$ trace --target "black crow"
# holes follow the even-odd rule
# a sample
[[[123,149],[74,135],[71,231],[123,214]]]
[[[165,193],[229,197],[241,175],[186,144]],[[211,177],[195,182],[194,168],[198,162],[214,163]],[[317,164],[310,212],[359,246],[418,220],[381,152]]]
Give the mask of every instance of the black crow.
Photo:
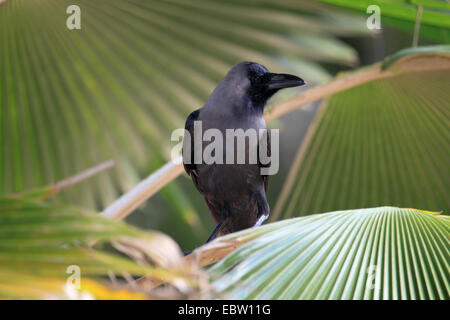
[[[250,151],[251,145],[249,137],[245,137],[245,150],[246,162],[230,164],[226,162],[226,151],[233,153],[231,157],[236,161],[237,157],[237,146],[232,150],[224,147],[223,156],[223,163],[209,163],[195,161],[194,123],[201,123],[200,137],[207,129],[215,129],[223,135],[223,144],[225,147],[226,130],[230,129],[257,130],[262,129],[266,130],[266,124],[263,115],[263,110],[268,99],[280,89],[304,85],[304,80],[292,75],[271,73],[262,65],[251,62],[241,62],[233,67],[214,90],[203,107],[191,113],[186,120],[185,128],[190,135],[185,134],[183,145],[183,162],[185,170],[192,179],[197,189],[204,197],[208,207],[217,225],[206,242],[210,241],[217,236],[260,225],[269,215],[269,206],[266,199],[266,192],[268,181],[268,176],[261,173],[261,168],[265,165],[260,161],[259,154],[256,162],[250,163]],[[198,150],[202,153],[206,146],[214,141],[211,137],[211,142],[202,141]],[[258,138],[256,149],[261,144]],[[270,146],[270,139],[267,134],[268,143]]]

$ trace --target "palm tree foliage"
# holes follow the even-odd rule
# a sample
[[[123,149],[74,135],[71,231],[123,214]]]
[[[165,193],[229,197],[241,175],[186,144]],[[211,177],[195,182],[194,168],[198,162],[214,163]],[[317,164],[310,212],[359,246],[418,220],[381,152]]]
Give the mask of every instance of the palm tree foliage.
[[[0,298],[28,299],[59,298],[83,298],[83,291],[86,298],[111,299],[120,298],[124,299],[144,298],[148,296],[125,290],[123,285],[115,288],[100,278],[110,275],[125,276],[146,276],[154,279],[167,281],[174,284],[188,295],[194,294],[200,288],[201,274],[195,266],[185,263],[182,259],[181,251],[175,242],[168,237],[158,232],[143,232],[123,223],[104,218],[93,212],[77,208],[40,202],[38,198],[47,192],[43,189],[35,191],[32,196],[26,194],[19,197],[0,197]],[[66,286],[67,280],[72,273],[70,266],[79,267],[81,291],[75,295]],[[103,244],[111,244],[124,254],[105,248]]]
[[[341,35],[368,33],[362,20],[346,13],[339,13],[307,1],[248,2],[234,1],[80,1],[82,30],[66,29],[66,8],[73,2],[56,0],[32,1],[10,0],[0,4],[0,59],[1,63],[0,92],[1,114],[0,193],[16,192],[57,181],[112,157],[118,164],[115,170],[65,193],[64,200],[93,207],[103,207],[117,197],[118,193],[135,185],[139,178],[158,167],[170,158],[170,134],[173,129],[182,127],[187,113],[202,105],[211,90],[233,64],[243,60],[254,60],[278,70],[299,69],[313,81],[324,81],[330,76],[320,67],[319,62],[353,64],[358,60],[355,51],[335,37]],[[167,199],[174,193],[175,185],[166,190]]]
[[[360,12],[365,12],[372,5],[377,5],[380,9],[380,14],[381,22],[411,33],[415,30],[416,20],[420,27],[418,30],[420,35],[431,40],[442,43],[450,43],[450,5],[448,1],[434,0],[380,0],[375,2],[368,0],[318,0],[324,3],[346,8]],[[372,10],[369,14],[373,14]]]
[[[304,152],[299,152],[289,174],[290,182],[285,185],[274,212],[272,219],[336,210],[369,207],[380,205],[409,206],[447,212],[450,207],[449,189],[450,174],[448,170],[450,151],[448,142],[450,138],[449,121],[450,93],[448,89],[450,78],[448,67],[441,70],[429,70],[379,79],[335,94],[323,103],[317,121],[317,128],[304,146]],[[408,60],[408,54],[424,52],[422,56],[426,58],[428,47],[400,52],[388,59],[381,67],[385,69],[396,69],[395,62],[402,58]],[[442,51],[442,61],[449,61],[449,46],[431,47]],[[417,65],[427,63],[419,58]],[[371,68],[381,68],[377,65]]]
[[[276,222],[253,230],[247,230],[224,237],[221,241],[233,243],[242,242],[242,246],[209,269],[209,273],[214,277],[213,288],[234,299],[436,299],[450,299],[449,248],[449,236],[450,220],[448,216],[442,216],[414,209],[401,209],[393,207],[377,207],[379,208],[342,211],[313,215]]]
[[[68,30],[66,26],[66,8],[74,3],[67,0],[44,0],[40,1],[8,0],[0,4],[0,194],[20,191],[53,183],[109,159],[114,159],[116,167],[57,195],[56,200],[96,209],[103,209],[125,191],[170,159],[172,145],[170,135],[174,129],[183,127],[186,116],[204,103],[211,91],[232,65],[242,60],[254,60],[280,72],[297,72],[314,84],[326,81],[331,78],[321,64],[349,66],[358,62],[356,51],[336,37],[370,34],[362,18],[309,1],[250,1],[178,0],[162,1],[115,0],[77,1],[81,11],[81,30]],[[145,210],[150,226],[163,228],[191,247],[207,235],[210,221],[204,203],[197,203],[190,184],[186,187],[181,178],[163,189]],[[135,224],[142,222],[141,216],[129,218]],[[194,229],[198,239],[187,234]]]
[[[157,232],[144,232],[123,223],[112,221],[86,209],[41,200],[55,193],[52,183],[112,157],[118,165],[115,170],[65,191],[63,200],[89,207],[103,207],[146,174],[170,159],[170,130],[182,126],[185,115],[200,105],[231,65],[242,60],[255,60],[275,70],[297,70],[314,82],[323,82],[329,78],[320,63],[351,65],[357,62],[356,53],[336,37],[367,32],[364,20],[309,1],[170,0],[166,1],[78,1],[82,11],[82,30],[70,31],[65,27],[65,10],[71,1],[47,0],[39,1],[11,0],[0,3],[0,247],[0,298],[72,298],[65,288],[68,265],[81,267],[83,292],[94,298],[144,298],[156,292],[145,290],[146,295],[110,285],[105,276],[147,276],[156,284],[164,281],[184,297],[215,297],[215,293],[234,298],[395,299],[449,299],[448,217],[419,210],[385,207],[335,212],[286,220],[223,237],[195,251],[191,258],[182,260],[179,248],[171,239]],[[275,218],[382,204],[438,210],[448,209],[448,100],[448,47],[416,55],[409,65],[411,51],[365,69],[381,77],[348,89],[344,81],[333,89],[333,95],[323,103],[308,136],[302,144],[274,213]],[[165,219],[178,219],[176,228],[199,231],[199,222],[188,192],[182,191],[177,180],[160,192],[178,216],[165,212]],[[207,275],[196,265],[220,261],[207,270],[211,278],[213,291],[205,282]],[[426,67],[406,74],[397,69],[418,67]]]
[[[75,298],[139,298],[148,297],[123,290],[118,292],[102,287],[90,279],[110,273],[144,275],[180,286],[180,279],[188,284],[189,292],[205,297],[221,296],[234,298],[335,299],[449,299],[448,237],[449,217],[419,210],[385,207],[336,212],[286,220],[223,237],[195,251],[190,262],[181,262],[179,249],[168,239],[156,234],[145,234],[127,226],[78,209],[37,202],[53,189],[47,187],[1,199],[0,294],[7,298],[26,298],[75,297],[64,290],[67,265],[77,265],[86,275],[85,287]],[[414,54],[408,53],[392,57],[385,63],[387,70],[382,71],[382,63],[362,70],[370,74],[374,71],[380,82],[398,78],[395,74],[404,69],[410,77],[416,74],[427,74],[424,70],[440,70],[436,66],[448,67],[448,55],[444,52]],[[212,291],[208,289],[205,294],[201,273],[191,264],[197,260],[202,265],[219,261],[207,271],[212,281]],[[133,257],[134,261],[91,246],[93,241],[111,242],[116,248]],[[240,247],[223,259],[224,255]],[[416,67],[423,71],[410,71]]]

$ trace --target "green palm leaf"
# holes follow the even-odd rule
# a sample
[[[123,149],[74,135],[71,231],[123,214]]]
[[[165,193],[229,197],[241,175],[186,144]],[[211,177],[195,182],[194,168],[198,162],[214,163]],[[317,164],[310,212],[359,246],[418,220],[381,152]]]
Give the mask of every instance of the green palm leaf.
[[[420,5],[421,10],[419,15],[420,23],[420,35],[435,41],[442,43],[450,43],[450,5],[447,1],[433,0],[381,0],[376,2],[367,0],[318,0],[320,1],[329,4],[350,9],[363,15],[369,16],[366,11],[370,5],[377,5],[380,9],[380,14],[381,22],[389,24],[397,28],[413,33],[415,29],[415,24],[418,17],[418,9]]]
[[[274,223],[255,229],[251,229],[222,238],[222,243],[230,243],[235,246],[242,242],[242,246],[208,270],[214,278],[213,287],[231,299],[450,299],[449,248],[449,234],[450,222],[449,217],[414,209],[403,209],[391,207],[342,211],[291,219]]]
[[[450,93],[448,89],[450,82],[448,45],[404,50],[387,59],[384,64],[366,68],[367,72],[380,70],[381,78],[334,94],[323,103],[308,138],[301,147],[288,175],[288,179],[273,211],[272,219],[323,212],[385,205],[426,208],[435,211],[447,211],[450,207],[449,189],[450,175],[448,168],[450,157],[449,141],[450,137],[449,124]],[[406,70],[415,66],[423,66],[425,70],[399,75],[398,70]],[[426,66],[434,61],[443,69],[427,70]],[[383,73],[391,76],[383,78]]]
[[[74,3],[68,0],[45,0],[39,1],[9,0],[0,3],[0,194],[23,191],[53,183],[109,159],[115,160],[116,167],[57,195],[56,200],[95,209],[103,209],[149,174],[170,159],[172,143],[170,139],[173,129],[184,127],[186,116],[205,102],[210,92],[233,64],[245,60],[257,61],[279,72],[297,71],[311,83],[324,82],[330,79],[330,75],[321,64],[353,65],[358,62],[357,52],[337,37],[369,34],[363,19],[352,14],[340,12],[310,1],[245,2],[241,1],[139,0],[81,0],[76,3],[81,8],[81,30],[68,30],[66,26],[66,8]],[[201,222],[210,219],[203,203],[198,203],[190,184],[181,178],[163,189],[146,211],[150,225],[166,230],[191,247],[205,236],[210,226]],[[198,239],[187,234],[184,230],[195,230]],[[134,223],[142,223],[141,217],[130,217]],[[163,211],[167,214],[155,218],[156,213]]]
[[[102,284],[101,278],[113,274],[117,275],[144,276],[184,286],[184,290],[198,288],[198,270],[182,260],[182,254],[175,242],[166,236],[157,232],[143,232],[120,222],[116,222],[91,212],[71,207],[37,202],[28,196],[24,199],[4,197],[0,198],[0,298],[40,299],[53,297],[66,298],[75,298],[67,293],[65,285],[70,273],[66,273],[70,266],[76,266],[80,271],[82,288],[93,298],[117,298],[122,295]],[[121,298],[141,298],[145,295],[135,295],[125,290]],[[107,249],[106,244],[110,244],[126,255]]]
[[[322,81],[330,77],[319,65],[320,61],[350,65],[358,61],[355,51],[335,37],[344,34],[368,34],[363,21],[349,14],[333,12],[322,5],[281,1],[276,4],[223,1],[80,1],[82,30],[66,29],[66,8],[73,2],[55,0],[33,1],[9,0],[0,4],[0,61],[1,65],[0,88],[0,194],[20,191],[54,182],[107,159],[115,159],[116,169],[62,194],[62,198],[73,203],[102,207],[112,202],[120,192],[136,184],[140,177],[153,170],[170,158],[170,134],[173,129],[182,127],[187,114],[202,104],[216,83],[234,63],[243,60],[255,60],[278,70],[304,65],[307,77]],[[193,222],[192,207],[186,197],[182,220]],[[179,188],[173,184],[162,193],[170,200]],[[323,50],[322,44],[334,48],[334,52]]]

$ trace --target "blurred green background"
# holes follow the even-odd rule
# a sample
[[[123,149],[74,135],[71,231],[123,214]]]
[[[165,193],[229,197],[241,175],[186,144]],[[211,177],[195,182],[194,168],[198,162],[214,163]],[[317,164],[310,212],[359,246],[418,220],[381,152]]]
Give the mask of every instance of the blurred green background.
[[[339,72],[374,63],[403,48],[411,46],[418,3],[406,1],[380,1],[382,29],[374,31],[366,27],[368,1],[294,1],[172,0],[162,1],[114,0],[76,1],[54,0],[7,0],[0,5],[0,194],[14,193],[55,182],[109,159],[117,161],[114,168],[61,193],[55,200],[101,210],[148,175],[170,160],[172,130],[183,127],[187,114],[203,105],[212,89],[235,63],[246,60],[261,63],[273,71],[295,73],[309,82],[308,88],[326,82]],[[327,102],[333,120],[322,138],[314,140],[319,152],[310,152],[298,171],[290,171],[296,153],[320,103],[316,103],[271,122],[268,126],[280,129],[280,172],[270,179],[268,194],[270,206],[274,209],[289,172],[299,177],[275,218],[287,217],[335,210],[390,205],[449,212],[449,97],[450,79],[447,74],[437,73],[424,78],[428,87],[423,87],[420,79],[394,79],[389,83],[370,83],[355,91],[344,92]],[[184,174],[168,185],[128,217],[127,221],[142,228],[157,229],[169,234],[184,248],[188,249],[203,242],[214,226],[206,205],[188,177]],[[424,6],[419,36],[419,45],[449,43],[449,9],[446,1],[427,1],[438,5]],[[81,30],[68,30],[66,7],[76,3],[81,9]],[[272,99],[271,105],[298,94],[300,90],[290,89]]]

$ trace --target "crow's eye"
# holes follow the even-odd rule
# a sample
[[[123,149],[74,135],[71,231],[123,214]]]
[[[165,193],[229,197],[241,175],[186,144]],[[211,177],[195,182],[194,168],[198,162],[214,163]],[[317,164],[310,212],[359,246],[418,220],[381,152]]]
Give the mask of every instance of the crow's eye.
[[[261,76],[256,74],[253,76],[253,81],[255,82],[259,82],[261,78]]]
[[[252,85],[257,85],[261,83],[263,76],[263,74],[260,74],[255,72],[251,72],[249,75],[249,80],[251,81]]]

